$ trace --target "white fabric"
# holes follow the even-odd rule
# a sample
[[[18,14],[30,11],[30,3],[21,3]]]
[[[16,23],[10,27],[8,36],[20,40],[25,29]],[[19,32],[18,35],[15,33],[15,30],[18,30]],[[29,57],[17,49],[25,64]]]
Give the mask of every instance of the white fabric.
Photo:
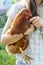
[[[25,7],[20,3],[22,2],[19,2],[13,5],[12,6],[8,12],[7,11],[7,16],[13,18],[14,18],[19,11],[23,8]]]
[[[38,7],[37,8],[38,13],[42,20],[43,23],[43,3]],[[43,28],[40,28],[41,33],[43,36]]]

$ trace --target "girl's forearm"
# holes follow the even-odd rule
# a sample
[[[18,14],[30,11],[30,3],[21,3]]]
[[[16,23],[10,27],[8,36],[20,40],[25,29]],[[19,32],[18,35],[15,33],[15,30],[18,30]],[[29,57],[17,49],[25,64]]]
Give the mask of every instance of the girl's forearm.
[[[7,34],[5,34],[1,36],[1,43],[7,45],[11,44],[16,42],[24,36],[22,34],[16,35],[16,34],[12,36]]]

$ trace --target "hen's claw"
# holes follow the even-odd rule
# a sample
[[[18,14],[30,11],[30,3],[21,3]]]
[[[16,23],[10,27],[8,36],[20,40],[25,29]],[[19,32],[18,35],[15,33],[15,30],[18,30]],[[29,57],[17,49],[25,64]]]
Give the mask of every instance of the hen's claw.
[[[22,57],[26,62],[28,65],[29,65],[29,62],[31,64],[30,60],[33,60],[33,58],[31,58],[31,57],[24,54],[24,52],[20,46],[19,49],[21,53]]]

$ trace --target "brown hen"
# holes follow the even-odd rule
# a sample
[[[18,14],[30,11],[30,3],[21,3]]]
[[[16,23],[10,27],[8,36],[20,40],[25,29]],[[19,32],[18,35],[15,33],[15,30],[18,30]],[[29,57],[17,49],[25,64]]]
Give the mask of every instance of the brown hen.
[[[22,34],[20,33],[24,34],[24,32],[26,32],[31,26],[30,21],[29,20],[31,16],[31,12],[30,9],[23,9],[19,12],[18,13],[15,17],[12,23],[11,24],[11,29],[9,33],[6,34],[9,34],[10,32],[10,35],[18,34]],[[28,44],[28,35],[26,36],[25,34],[22,39],[21,39],[15,43],[13,43],[7,46],[9,52],[14,53],[20,53],[19,47],[20,47],[24,50],[27,48]]]

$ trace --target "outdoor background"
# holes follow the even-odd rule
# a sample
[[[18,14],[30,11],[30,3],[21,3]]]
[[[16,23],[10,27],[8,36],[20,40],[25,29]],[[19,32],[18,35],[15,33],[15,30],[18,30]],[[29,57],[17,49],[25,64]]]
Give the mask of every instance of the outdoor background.
[[[7,12],[12,5],[19,1],[20,0],[0,0],[0,36],[1,38],[1,34],[4,26],[7,20],[6,12]],[[5,46],[0,43],[0,65],[15,65],[16,63],[16,59],[15,55],[13,55],[9,56],[6,51],[5,48]]]

